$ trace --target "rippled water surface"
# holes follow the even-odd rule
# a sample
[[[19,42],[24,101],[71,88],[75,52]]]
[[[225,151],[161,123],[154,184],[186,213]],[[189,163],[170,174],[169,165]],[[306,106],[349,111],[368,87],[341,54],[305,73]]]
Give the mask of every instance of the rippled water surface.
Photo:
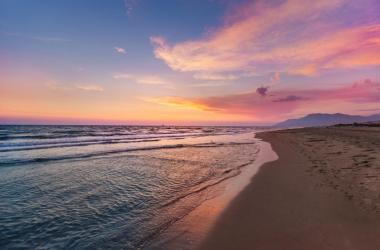
[[[212,188],[239,173],[241,168],[253,162],[259,150],[251,128],[206,127],[181,127],[111,126],[0,126],[0,249],[15,248],[67,249],[72,248],[122,248],[131,249],[149,247],[149,243],[163,231],[185,216],[204,201],[218,194]]]

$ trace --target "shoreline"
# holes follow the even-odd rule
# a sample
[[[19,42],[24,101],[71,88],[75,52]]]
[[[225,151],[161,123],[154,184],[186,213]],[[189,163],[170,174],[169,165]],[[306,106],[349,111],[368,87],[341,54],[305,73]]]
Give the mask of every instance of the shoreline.
[[[240,174],[231,178],[220,184],[220,194],[207,200],[169,228],[157,239],[150,245],[145,248],[147,249],[194,249],[198,248],[200,244],[207,236],[220,216],[230,204],[250,183],[253,177],[265,163],[277,160],[278,156],[273,150],[270,144],[256,137],[257,133],[255,133],[255,137],[259,146],[260,150],[255,159],[254,162],[242,168]]]
[[[264,164],[253,178],[250,183],[229,205],[221,214],[200,247],[200,249],[374,249],[380,247],[380,220],[378,214],[366,210],[354,202],[351,194],[344,190],[344,182],[337,177],[337,181],[327,184],[322,171],[329,171],[324,165],[317,171],[312,170],[320,163],[312,159],[314,153],[317,158],[323,158],[323,154],[315,151],[319,144],[312,144],[308,149],[301,142],[303,134],[296,134],[300,131],[310,133],[307,129],[265,132],[257,133],[258,137],[271,144],[274,150],[279,156],[278,160]],[[322,139],[315,138],[315,143],[323,143]],[[325,129],[321,128],[319,132],[323,135]],[[353,149],[349,147],[346,151],[350,153]],[[335,131],[330,130],[339,135],[340,130]],[[343,166],[347,162],[340,162]],[[350,137],[352,132],[347,132]],[[317,132],[311,130],[311,134]],[[310,151],[311,156],[306,153]]]

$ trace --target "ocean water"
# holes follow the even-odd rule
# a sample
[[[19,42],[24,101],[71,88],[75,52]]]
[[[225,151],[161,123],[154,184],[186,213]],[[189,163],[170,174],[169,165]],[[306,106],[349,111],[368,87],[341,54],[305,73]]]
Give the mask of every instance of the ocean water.
[[[104,126],[0,126],[0,249],[139,249],[148,248],[155,239],[207,200],[219,195],[224,182],[240,174],[242,168],[253,162],[259,150],[252,128],[226,127]]]

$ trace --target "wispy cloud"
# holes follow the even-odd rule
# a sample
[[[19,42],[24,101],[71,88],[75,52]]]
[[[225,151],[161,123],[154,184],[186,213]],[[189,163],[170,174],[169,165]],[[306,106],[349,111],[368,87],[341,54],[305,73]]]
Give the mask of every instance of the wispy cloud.
[[[211,81],[206,82],[196,83],[190,84],[190,86],[195,87],[220,87],[229,85],[229,82],[223,81]]]
[[[76,88],[84,91],[94,91],[99,92],[104,90],[101,86],[95,85],[77,85]]]
[[[117,79],[133,79],[134,77],[132,75],[128,74],[114,74],[112,77],[112,78]]]
[[[45,83],[45,85],[48,89],[53,90],[66,90],[70,89],[70,88],[66,86],[56,82],[57,81],[49,81]]]
[[[337,103],[351,103],[354,105],[376,103],[380,103],[380,83],[368,79],[352,84],[337,88],[325,89],[293,90],[285,90],[269,91],[268,88],[261,87],[255,91],[239,94],[220,96],[216,96],[200,98],[166,97],[149,100],[160,104],[174,106],[179,108],[183,107],[232,114],[245,114],[254,118],[258,118],[262,119],[275,117],[277,119],[281,116],[285,116],[305,107],[317,107],[323,111],[322,104],[330,103],[327,108],[333,107]]]
[[[292,0],[285,0],[270,4],[263,1],[255,1],[241,7],[226,17],[226,21],[224,25],[212,32],[208,32],[200,39],[171,44],[163,37],[151,37],[151,41],[154,46],[154,53],[157,58],[163,60],[171,69],[179,71],[202,72],[253,71],[260,73],[274,70],[293,74],[314,75],[324,70],[344,68],[353,68],[374,65],[380,65],[380,36],[380,21],[378,15],[371,15],[373,6],[378,6],[375,0],[364,0],[359,4],[353,0],[322,0],[316,1]],[[339,19],[343,19],[347,23],[352,23],[351,27],[347,27],[337,20],[331,17],[339,13]],[[351,15],[345,13],[356,13]]]
[[[209,107],[209,106],[202,103],[195,99],[189,99],[178,97],[172,97],[154,98],[142,97],[141,100],[152,103],[159,104],[176,108],[185,109],[205,110],[216,111],[216,109]]]
[[[126,54],[126,50],[123,48],[115,46],[114,48],[116,52],[123,54]]]
[[[296,101],[305,100],[306,98],[300,96],[294,95],[290,95],[283,97],[273,100],[273,102],[291,102]]]
[[[152,76],[147,75],[149,76],[143,76],[136,78],[136,80],[138,83],[145,84],[158,85],[167,84],[167,81],[162,78],[158,76],[150,75]]]
[[[200,80],[215,81],[228,81],[235,80],[239,78],[237,75],[230,74],[226,74],[208,73],[198,73],[193,75],[194,79]]]
[[[49,89],[55,91],[71,91],[78,90],[94,92],[100,92],[104,90],[101,86],[93,84],[78,84],[74,86],[72,85],[65,84],[59,83],[55,81],[49,81],[45,83],[45,86]]]
[[[119,80],[126,79],[131,80],[135,82],[140,84],[155,85],[164,85],[169,84],[169,81],[160,76],[156,75],[142,75],[122,74],[114,74],[112,77],[115,79]]]

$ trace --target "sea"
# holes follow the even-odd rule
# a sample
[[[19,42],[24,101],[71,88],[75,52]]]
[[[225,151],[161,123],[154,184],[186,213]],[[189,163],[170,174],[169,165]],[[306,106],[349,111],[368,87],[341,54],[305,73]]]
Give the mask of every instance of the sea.
[[[222,194],[224,183],[240,175],[243,169],[254,162],[260,149],[258,141],[255,137],[255,129],[246,127],[148,126],[28,126],[2,125],[0,129],[0,249],[165,249],[165,246],[157,245],[155,241],[165,242],[162,237],[176,238],[168,233],[203,203]],[[181,224],[182,230],[190,230]]]

